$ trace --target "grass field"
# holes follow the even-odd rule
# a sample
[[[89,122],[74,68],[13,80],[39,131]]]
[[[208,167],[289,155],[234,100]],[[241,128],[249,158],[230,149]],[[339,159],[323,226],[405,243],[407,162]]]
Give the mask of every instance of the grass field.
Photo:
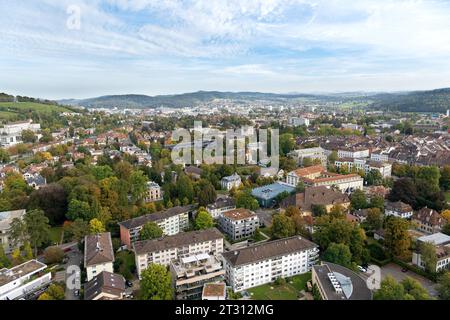
[[[22,114],[35,111],[41,113],[50,113],[54,111],[59,113],[66,112],[70,112],[72,111],[64,107],[59,106],[28,102],[21,102],[17,103],[11,102],[4,102],[0,104],[0,119],[10,120]]]
[[[63,231],[62,227],[54,227],[50,229],[50,237],[52,244],[56,243],[60,243],[61,239],[61,236]]]
[[[253,288],[248,290],[250,293],[253,300],[298,300],[300,291],[305,290],[307,281],[311,280],[311,273],[307,273],[301,275],[295,276],[290,279],[290,281],[283,285],[276,285],[272,283]]]

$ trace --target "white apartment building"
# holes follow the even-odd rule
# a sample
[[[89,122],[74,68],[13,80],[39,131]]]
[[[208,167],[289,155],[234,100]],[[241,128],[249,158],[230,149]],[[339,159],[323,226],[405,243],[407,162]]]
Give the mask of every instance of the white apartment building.
[[[223,253],[223,257],[226,281],[232,288],[234,292],[237,292],[275,281],[278,278],[283,278],[305,273],[310,271],[312,267],[317,261],[319,250],[317,244],[298,236],[272,241],[261,244]]]
[[[89,235],[85,237],[84,251],[84,265],[86,269],[87,275],[87,281],[89,281],[102,272],[105,271],[112,273],[114,272],[113,267],[113,263],[115,259],[113,249],[111,238],[111,234],[108,232],[106,233],[101,233],[97,234]]]
[[[388,162],[389,159],[389,155],[388,154],[380,153],[372,153],[370,157],[370,158],[372,161],[383,162]]]
[[[140,277],[142,271],[146,269],[150,264],[154,263],[166,266],[169,266],[172,261],[184,257],[192,255],[206,253],[204,254],[220,255],[223,251],[223,235],[215,228],[211,229],[180,233],[176,235],[164,237],[165,238],[142,241],[139,241],[133,244],[133,250],[135,253],[135,259],[138,277]]]
[[[336,168],[340,169],[342,165],[346,165],[350,172],[354,169],[364,171],[365,174],[367,174],[373,170],[378,171],[383,178],[390,177],[392,172],[392,165],[389,163],[385,163],[372,161],[368,161],[365,159],[344,158],[337,160],[336,159],[335,164]]]
[[[36,260],[31,260],[10,269],[4,268],[0,270],[0,300],[11,300],[20,298],[37,290],[50,283],[51,281],[51,272],[45,272],[46,267],[48,266]]]
[[[156,183],[151,181],[147,183],[147,189],[145,199],[144,199],[146,203],[158,201],[160,201],[163,199],[162,195],[162,191],[160,186]]]
[[[241,208],[224,212],[219,219],[219,226],[222,231],[230,237],[233,241],[244,239],[253,236],[256,230],[259,226],[259,219],[257,215],[253,212],[247,209]]]
[[[234,173],[234,174],[230,176],[224,177],[221,180],[221,185],[222,189],[229,191],[230,190],[234,187],[235,188],[239,188],[239,187],[242,183],[240,176],[236,173]]]
[[[387,202],[385,205],[385,215],[388,216],[394,216],[405,219],[409,219],[413,216],[414,212],[412,207],[409,205],[400,201],[396,201],[398,202]]]
[[[339,159],[340,158],[367,158],[370,156],[370,152],[369,149],[363,148],[342,148],[337,151]]]
[[[181,206],[172,208],[162,211],[142,216],[128,220],[119,223],[120,229],[121,242],[131,248],[132,243],[139,240],[140,232],[145,224],[149,222],[155,222],[163,231],[163,235],[174,235],[189,228],[189,214],[194,213],[194,207],[190,205],[188,206]]]
[[[298,149],[289,153],[289,156],[296,160],[299,166],[303,165],[303,163],[304,159],[308,158],[312,160],[313,161],[316,159],[320,160],[322,165],[325,167],[327,164],[327,156],[325,155],[325,151],[322,147],[317,147],[315,148]]]
[[[26,213],[25,209],[20,210],[10,211],[0,212],[0,245],[2,245],[6,254],[9,254],[17,247],[12,244],[9,233],[11,223],[14,218],[23,219]]]
[[[346,193],[351,193],[358,189],[361,190],[363,189],[363,179],[357,174],[340,175],[335,173],[327,172],[324,167],[320,166],[311,166],[313,167],[301,168],[288,173],[286,181],[289,185],[293,186],[297,186],[300,181],[302,181],[308,186],[325,186],[330,187],[334,186],[338,188],[341,192]]]
[[[27,121],[24,121],[11,123],[4,125],[4,127],[0,129],[0,147],[9,147],[18,144],[22,142],[22,133],[24,130],[28,130],[32,131],[36,133],[41,129],[40,124],[36,124],[32,123],[32,119]]]
[[[423,242],[427,242],[431,243],[435,246],[437,259],[435,272],[439,272],[450,268],[450,236],[442,233],[434,233],[434,234],[423,236],[417,239],[417,244]],[[422,259],[419,249],[413,252],[412,263],[424,269],[425,265]],[[420,248],[420,244],[416,247]]]
[[[236,209],[236,206],[234,198],[230,197],[227,197],[223,198],[218,198],[214,203],[207,206],[206,209],[214,219],[218,219],[224,212]]]
[[[293,117],[289,118],[289,125],[296,126],[302,126],[304,125],[308,127],[310,124],[310,119],[302,117]]]

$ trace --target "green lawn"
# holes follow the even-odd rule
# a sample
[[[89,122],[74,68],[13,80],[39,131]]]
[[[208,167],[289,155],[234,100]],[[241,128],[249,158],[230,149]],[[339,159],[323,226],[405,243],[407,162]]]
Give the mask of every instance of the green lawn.
[[[127,280],[131,280],[136,269],[135,260],[135,256],[133,252],[125,250],[120,252],[116,254],[116,258],[114,264],[114,268],[116,273],[117,272],[126,278]]]
[[[70,112],[72,111],[64,107],[53,105],[49,105],[37,103],[29,102],[21,102],[17,103],[9,102],[2,102],[0,105],[0,119],[8,120],[17,118],[19,116],[29,112],[33,112],[33,111],[45,114],[49,114],[54,111],[59,113],[66,112]]]
[[[63,233],[63,228],[61,227],[54,227],[50,229],[50,237],[52,244],[56,243],[60,243],[61,239],[62,231]]]
[[[298,300],[299,296],[299,292],[306,289],[306,284],[311,278],[311,272],[304,274],[292,277],[286,284],[282,285],[276,285],[272,283],[253,288],[248,290],[251,295],[253,300]]]

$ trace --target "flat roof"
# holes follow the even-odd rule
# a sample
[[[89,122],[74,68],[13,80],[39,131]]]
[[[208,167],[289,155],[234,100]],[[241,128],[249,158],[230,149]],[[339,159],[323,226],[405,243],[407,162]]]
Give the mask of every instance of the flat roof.
[[[1,286],[25,276],[31,274],[38,272],[47,268],[47,265],[36,260],[31,260],[24,263],[14,267],[10,269],[4,268],[0,270],[0,286]]]
[[[278,182],[276,183],[256,188],[252,190],[252,195],[258,198],[265,199],[270,199],[274,198],[279,194],[286,191],[290,193],[296,189],[292,186],[285,183],[282,183]]]
[[[328,300],[372,300],[372,292],[367,286],[366,281],[361,278],[356,272],[337,264],[326,262],[322,262],[322,265],[313,265],[313,270],[322,289],[326,293]],[[342,293],[336,292],[336,291],[330,279],[329,274],[333,274],[342,289]]]
[[[226,295],[226,284],[224,283],[206,283],[203,288],[202,297],[225,297]]]
[[[422,242],[429,242],[434,244],[435,245],[440,245],[448,243],[450,243],[450,236],[447,235],[442,233],[434,233],[434,234],[423,236],[416,239]]]
[[[237,208],[239,209],[235,209],[227,211],[223,213],[223,216],[228,218],[232,220],[240,220],[250,218],[256,216],[256,214],[251,211],[247,209],[241,208]]]

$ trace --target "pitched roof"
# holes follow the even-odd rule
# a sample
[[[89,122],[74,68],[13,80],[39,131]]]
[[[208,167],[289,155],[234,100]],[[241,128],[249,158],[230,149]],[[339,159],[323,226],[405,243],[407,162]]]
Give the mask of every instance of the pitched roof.
[[[156,252],[180,247],[202,242],[211,241],[219,239],[223,239],[223,235],[215,227],[210,229],[188,232],[184,232],[171,236],[167,236],[159,239],[155,239],[142,241],[138,241],[134,243],[133,248],[137,255],[144,254],[152,252]]]
[[[325,168],[321,165],[317,165],[308,167],[305,168],[301,168],[297,169],[294,171],[297,176],[302,177],[304,177],[313,174],[321,173],[325,171]]]
[[[276,240],[249,247],[222,253],[223,256],[231,265],[236,266],[244,265],[274,257],[275,257],[304,250],[316,248],[316,244],[299,236],[289,238]]]
[[[187,206],[182,206],[174,207],[169,209],[146,215],[138,217],[128,220],[121,222],[118,224],[128,229],[131,229],[145,225],[148,222],[154,222],[169,218],[170,217],[178,215],[183,213],[187,213],[195,209],[193,205],[189,205]]]
[[[401,201],[396,201],[398,202],[387,202],[385,206],[386,206],[386,209],[391,210],[395,210],[393,211],[404,213],[413,211],[412,207],[408,204],[405,203]]]
[[[107,233],[102,233],[91,235],[87,235],[85,238],[85,242],[84,263],[85,267],[99,264],[103,263],[114,262],[114,257],[113,248],[111,239],[111,235],[108,231]]]
[[[436,210],[428,208],[429,207],[424,207],[418,211],[414,214],[413,219],[420,221],[420,222],[429,224],[433,226],[438,226],[443,227],[446,223],[446,221]]]
[[[116,296],[119,299],[125,291],[125,280],[123,276],[119,274],[112,273],[105,271],[103,271],[88,282],[84,285],[85,291],[85,300],[92,300],[100,294],[105,293]]]
[[[306,188],[303,193],[298,193],[286,199],[282,202],[281,206],[284,208],[291,205],[295,206],[300,207],[305,211],[310,211],[313,204],[314,205],[333,205],[346,203],[350,202],[348,196],[339,191],[336,191],[325,186],[318,186]]]

